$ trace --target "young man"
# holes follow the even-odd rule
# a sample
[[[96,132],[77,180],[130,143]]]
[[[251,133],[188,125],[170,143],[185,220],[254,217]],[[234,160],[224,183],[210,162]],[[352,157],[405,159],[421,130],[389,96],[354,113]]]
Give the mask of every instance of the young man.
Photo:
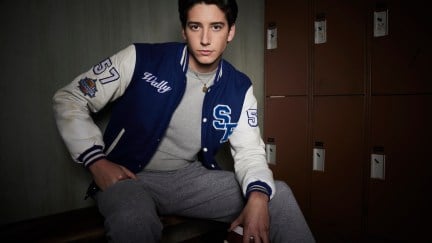
[[[72,83],[57,92],[53,99],[57,123],[61,134],[74,159],[85,166],[92,174],[95,184],[90,191],[104,217],[108,240],[116,242],[156,242],[160,239],[162,227],[158,216],[170,214],[211,219],[231,223],[231,230],[241,224],[244,228],[244,242],[283,242],[296,241],[310,242],[314,239],[289,188],[282,182],[275,182],[265,160],[265,153],[257,122],[257,107],[250,79],[221,58],[228,43],[234,38],[237,7],[235,0],[179,0],[179,11],[185,43],[135,44],[104,60],[76,78]],[[221,145],[229,140],[235,164],[235,173],[220,170],[213,157]],[[102,138],[101,132],[91,119],[90,113],[100,111],[107,103],[115,101],[110,121]]]

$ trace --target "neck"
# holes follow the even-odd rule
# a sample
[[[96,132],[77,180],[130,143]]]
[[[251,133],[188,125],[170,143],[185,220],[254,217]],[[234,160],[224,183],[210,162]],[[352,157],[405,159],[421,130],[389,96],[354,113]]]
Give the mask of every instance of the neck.
[[[218,69],[212,70],[214,71],[204,73],[193,70],[190,66],[187,72],[188,80],[189,83],[189,80],[193,82],[199,82],[202,86],[202,92],[207,93],[209,89],[210,86],[212,86],[217,70]],[[192,81],[195,80],[197,81]]]
[[[210,70],[205,72],[199,71],[192,68],[189,68],[190,71],[195,74],[201,76],[214,75],[216,73],[217,69]]]

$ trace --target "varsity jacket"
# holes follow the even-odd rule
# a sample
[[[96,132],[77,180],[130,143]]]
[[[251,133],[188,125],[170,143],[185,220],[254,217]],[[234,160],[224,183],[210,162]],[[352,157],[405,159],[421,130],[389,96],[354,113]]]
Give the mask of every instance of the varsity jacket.
[[[59,131],[73,159],[87,167],[99,159],[104,158],[124,166],[135,173],[141,171],[151,159],[158,147],[170,122],[171,117],[181,100],[185,90],[189,54],[185,43],[164,43],[162,44],[135,44],[102,61],[86,72],[78,76],[67,86],[57,91],[53,98],[55,117]],[[204,97],[202,115],[200,160],[207,169],[220,169],[213,157],[224,142],[230,142],[236,176],[246,197],[252,191],[262,191],[272,198],[275,192],[272,174],[266,163],[264,145],[260,135],[257,117],[257,106],[250,79],[223,59],[219,63],[214,82]],[[113,102],[110,120],[103,135],[100,129],[93,121],[91,114],[102,110],[109,102]]]

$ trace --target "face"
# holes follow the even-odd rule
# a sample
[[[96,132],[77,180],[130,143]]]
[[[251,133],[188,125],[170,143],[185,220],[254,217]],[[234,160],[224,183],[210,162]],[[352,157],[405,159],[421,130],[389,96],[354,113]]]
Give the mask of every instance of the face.
[[[183,30],[183,36],[187,43],[190,55],[189,62],[189,66],[194,70],[200,72],[210,72],[216,69],[228,42],[229,42],[233,39],[235,32],[235,24],[229,28],[225,15],[216,5],[200,3],[195,5],[189,10],[187,22],[185,27]]]

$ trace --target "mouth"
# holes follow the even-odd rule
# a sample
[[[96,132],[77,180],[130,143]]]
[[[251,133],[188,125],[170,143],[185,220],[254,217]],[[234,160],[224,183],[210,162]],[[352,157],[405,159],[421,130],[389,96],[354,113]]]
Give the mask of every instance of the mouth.
[[[200,53],[200,55],[205,56],[210,56],[212,52],[213,51],[207,50],[198,50],[198,53]]]

